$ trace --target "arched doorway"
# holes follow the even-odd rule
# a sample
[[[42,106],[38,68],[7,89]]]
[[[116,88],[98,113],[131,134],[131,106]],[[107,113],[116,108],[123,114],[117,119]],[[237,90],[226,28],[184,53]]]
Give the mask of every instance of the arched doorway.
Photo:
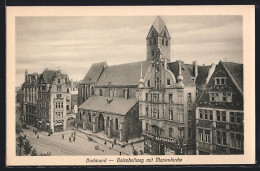
[[[104,131],[104,118],[102,114],[99,114],[98,123],[98,130],[100,131]]]

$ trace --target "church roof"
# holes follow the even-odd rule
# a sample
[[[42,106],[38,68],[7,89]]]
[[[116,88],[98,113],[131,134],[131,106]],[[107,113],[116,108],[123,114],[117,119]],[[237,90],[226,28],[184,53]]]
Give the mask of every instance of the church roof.
[[[142,65],[142,75],[144,76],[146,73],[151,61],[140,61],[142,62],[137,62],[124,64],[111,66],[106,67],[100,77],[97,83],[97,86],[125,86],[134,85],[138,86],[139,84],[140,75],[141,69],[141,63]]]
[[[195,83],[192,80],[191,75],[188,69],[184,63],[182,61],[181,64],[181,73],[183,77],[183,82],[184,86],[191,87],[195,87]],[[168,67],[171,72],[173,73],[176,78],[176,81],[179,74],[179,62],[170,62],[172,63],[168,63]]]
[[[106,101],[111,98],[110,97],[98,96],[91,96],[90,98],[86,100],[83,104],[79,106],[79,109],[95,111],[100,112],[111,113],[115,114],[124,115],[136,104],[138,103],[138,100],[134,98],[127,99],[114,97],[111,102]]]
[[[230,62],[222,62],[223,64],[231,75],[237,85],[239,89],[243,92],[243,64],[241,64]]]
[[[158,33],[159,34],[160,34],[165,26],[165,24],[161,17],[159,16],[157,16],[153,23],[153,27],[155,28]]]
[[[95,83],[97,82],[105,67],[107,65],[106,62],[99,62],[101,63],[96,63],[92,64],[92,65],[88,72],[84,78],[82,82],[82,84],[90,84]]]

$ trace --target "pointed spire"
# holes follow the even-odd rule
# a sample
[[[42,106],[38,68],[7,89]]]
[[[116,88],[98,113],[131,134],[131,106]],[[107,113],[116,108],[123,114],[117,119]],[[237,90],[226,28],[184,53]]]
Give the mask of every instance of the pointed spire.
[[[153,23],[154,28],[155,28],[158,33],[159,34],[160,34],[165,26],[165,24],[161,17],[159,16],[157,16]]]

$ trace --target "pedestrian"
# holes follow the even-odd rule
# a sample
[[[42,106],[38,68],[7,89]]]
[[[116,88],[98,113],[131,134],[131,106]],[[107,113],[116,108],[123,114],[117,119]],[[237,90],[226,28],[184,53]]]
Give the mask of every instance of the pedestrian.
[[[74,142],[76,138],[76,137],[74,135],[73,140]]]
[[[36,129],[35,135],[37,135],[38,131]]]
[[[71,136],[73,136],[73,132],[72,131]]]
[[[122,151],[121,150],[121,148],[119,153],[121,156]]]
[[[33,134],[35,134],[35,129],[33,129]]]
[[[69,137],[69,141],[71,144],[71,137]]]
[[[74,131],[74,136],[76,136],[76,131]]]
[[[139,149],[140,154],[143,154],[142,147],[140,147],[140,151]]]
[[[116,136],[114,139],[114,143],[116,146]]]
[[[62,138],[64,141],[64,134],[62,134]]]
[[[24,136],[24,139],[26,139],[26,133]]]
[[[37,135],[37,138],[39,138],[39,132]]]
[[[114,147],[114,143],[112,143],[112,149]]]
[[[106,145],[107,144],[106,139],[104,143]]]

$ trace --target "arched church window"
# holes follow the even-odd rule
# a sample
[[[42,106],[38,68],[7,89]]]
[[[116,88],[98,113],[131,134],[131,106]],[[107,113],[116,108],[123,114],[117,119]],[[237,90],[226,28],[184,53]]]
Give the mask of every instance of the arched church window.
[[[94,95],[94,87],[92,85],[91,90],[91,94]]]
[[[91,115],[92,114],[88,113],[88,117],[90,124],[91,122]]]
[[[118,119],[116,117],[115,122],[115,126],[117,131],[119,126],[118,123]]]

